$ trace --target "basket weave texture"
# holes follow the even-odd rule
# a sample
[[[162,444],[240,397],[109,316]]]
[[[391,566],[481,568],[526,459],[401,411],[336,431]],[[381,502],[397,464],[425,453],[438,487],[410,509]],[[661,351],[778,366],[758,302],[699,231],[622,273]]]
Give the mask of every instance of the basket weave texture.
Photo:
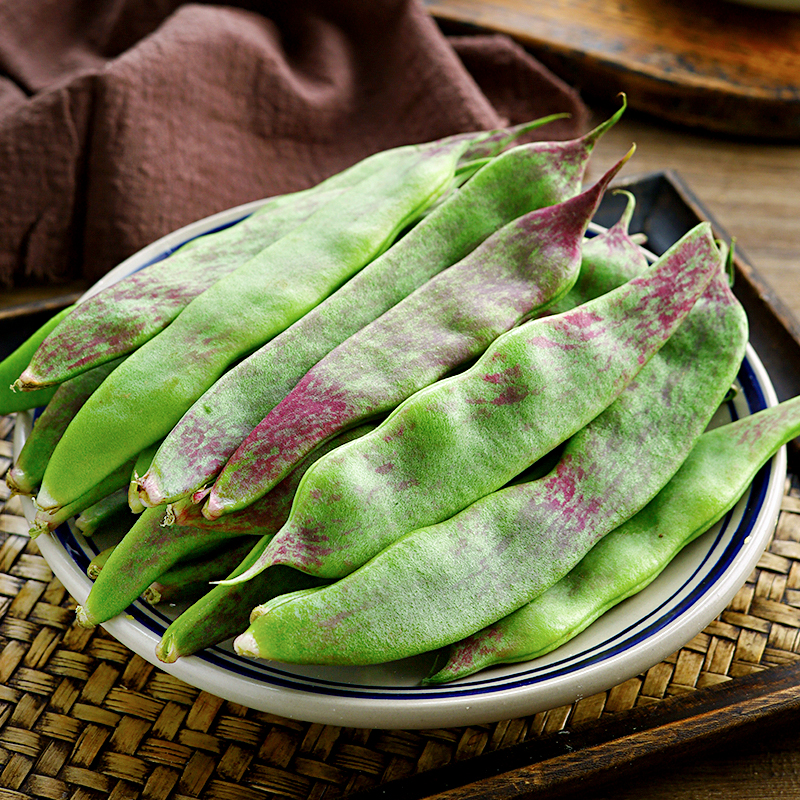
[[[143,798],[150,800],[266,800],[270,798],[335,798],[564,729],[591,725],[605,716],[800,659],[800,481],[790,476],[775,534],[752,575],[720,616],[683,648],[645,673],[597,695],[532,716],[485,725],[422,731],[354,729],[300,722],[248,709],[194,688],[156,668],[99,629],[85,630],[74,624],[74,602],[54,576],[28,533],[21,507],[0,482],[0,800],[36,798],[84,800]],[[0,417],[0,478],[11,464],[12,417]]]

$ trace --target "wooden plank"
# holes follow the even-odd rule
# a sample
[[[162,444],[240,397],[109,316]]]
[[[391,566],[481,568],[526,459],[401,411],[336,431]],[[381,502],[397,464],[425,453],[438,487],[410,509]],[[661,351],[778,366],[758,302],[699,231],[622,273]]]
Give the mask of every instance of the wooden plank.
[[[622,90],[628,94],[631,106],[671,121],[719,132],[762,138],[798,139],[800,135],[800,97],[795,89],[800,71],[800,16],[791,13],[750,8],[718,0],[706,0],[702,3],[676,3],[669,0],[604,0],[537,0],[426,0],[427,9],[443,23],[465,24],[509,34],[529,48],[534,55],[585,94],[601,101]]]

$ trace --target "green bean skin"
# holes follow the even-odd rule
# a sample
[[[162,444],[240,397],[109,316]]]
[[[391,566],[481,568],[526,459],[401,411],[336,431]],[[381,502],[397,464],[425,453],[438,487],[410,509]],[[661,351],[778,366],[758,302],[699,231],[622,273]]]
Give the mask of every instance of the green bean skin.
[[[306,222],[192,300],[165,330],[127,357],[73,419],[48,463],[36,501],[43,509],[65,505],[119,465],[155,441],[165,436],[197,399],[235,360],[248,354],[295,321],[391,244],[397,233],[449,186],[461,151],[456,147],[433,149],[409,147],[402,167],[378,172],[317,211]]]
[[[75,521],[75,527],[87,538],[92,537],[100,528],[129,514],[130,510],[128,506],[128,491],[126,487],[115,491],[83,510],[77,517]]]
[[[309,189],[271,198],[256,211],[237,224],[193,239],[166,258],[127,277],[90,298],[81,301],[70,319],[42,344],[20,381],[20,386],[57,384],[87,369],[135,350],[162,330],[198,295],[305,221],[325,204],[380,170],[402,162],[405,157],[404,148],[395,148],[371,156]],[[477,132],[449,137],[441,143],[464,142],[464,163],[459,169],[469,169],[473,160],[490,157],[511,144],[520,136],[561,116],[553,115],[526,124],[492,132]],[[11,379],[16,379],[30,360],[30,356]]]
[[[78,411],[106,378],[122,361],[115,360],[88,371],[56,387],[50,400],[36,421],[21,450],[14,465],[7,473],[6,482],[16,494],[33,495],[38,491],[48,462],[69,423]]]
[[[319,593],[263,611],[272,621],[254,623],[250,630],[263,656],[279,660],[286,647],[293,657],[325,664],[332,657],[355,663],[390,660],[437,648],[466,636],[529,602],[566,574],[596,542],[644,506],[674,474],[716,410],[739,368],[747,340],[746,315],[727,285],[717,253],[718,274],[677,331],[611,405],[568,442],[554,471],[538,481],[513,486],[485,497],[451,519],[407,535],[349,577]],[[276,624],[292,631],[292,643],[275,641]],[[334,618],[343,620],[335,626],[335,655],[328,638]],[[307,626],[311,620],[323,634],[313,640]],[[384,648],[376,650],[373,636],[383,637]]]
[[[617,289],[570,312],[529,322],[498,338],[471,369],[423,389],[404,402],[376,430],[317,461],[302,478],[288,522],[275,537],[258,567],[280,562],[330,579],[347,575],[405,533],[445,520],[485,495],[496,491],[529,465],[567,439],[609,406],[680,324],[718,269],[719,254],[705,222],[691,231],[646,272]]]
[[[493,665],[532,660],[571,640],[609,609],[645,588],[661,573],[681,549],[714,526],[736,505],[760,468],[786,443],[800,434],[800,398],[795,398],[702,435],[678,472],[647,506],[596,544],[570,573],[533,601],[495,623],[451,646],[444,665],[424,681],[436,685],[461,678]]]
[[[0,414],[6,415],[47,405],[56,390],[51,388],[28,392],[19,391],[13,385],[26,368],[37,349],[54,328],[69,314],[74,310],[75,306],[71,305],[56,313],[13,352],[0,362]]]
[[[89,628],[106,621],[122,612],[156,580],[181,559],[201,555],[217,546],[219,542],[236,536],[224,531],[214,532],[179,526],[164,526],[165,506],[145,509],[135,520],[132,526],[116,546],[93,585],[84,604],[76,609],[76,618],[79,625]]]
[[[581,138],[567,142],[541,142],[515,147],[492,160],[396,243],[313,310],[223,376],[199,398],[168,435],[151,468],[140,483],[143,502],[149,505],[175,501],[184,495],[198,492],[195,502],[250,433],[321,358],[443,270],[462,259],[499,228],[534,209],[559,203],[578,193],[590,153],[600,136],[616,122],[623,110]]]
[[[119,467],[103,478],[95,485],[70,503],[56,509],[48,510],[41,509],[37,510],[34,521],[29,530],[30,537],[35,538],[45,532],[51,531],[75,515],[79,514],[115,491],[128,485],[131,471],[133,467],[133,459]]]
[[[323,585],[324,581],[289,567],[276,566],[262,572],[252,580],[236,584],[217,584],[209,592],[180,614],[165,631],[156,649],[156,657],[165,663],[174,663],[178,658],[187,656],[244,632],[248,626],[251,609],[258,604],[275,597],[294,591]],[[234,578],[248,568],[263,550],[264,544],[270,537],[264,537],[228,578]]]
[[[305,453],[343,428],[392,409],[410,395],[481,354],[496,337],[528,318],[538,316],[572,287],[579,274],[583,237],[607,186],[624,162],[619,163],[591,188],[562,203],[527,213],[502,227],[462,260],[440,273],[373,322],[356,333],[316,364],[240,445],[212,486],[204,513],[211,518],[247,506],[271,489]]]

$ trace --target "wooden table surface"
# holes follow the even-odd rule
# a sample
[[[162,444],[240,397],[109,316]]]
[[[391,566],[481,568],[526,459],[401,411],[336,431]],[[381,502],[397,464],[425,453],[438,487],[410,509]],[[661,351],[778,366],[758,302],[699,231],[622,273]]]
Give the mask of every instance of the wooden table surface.
[[[684,130],[631,112],[600,142],[593,156],[589,179],[596,179],[635,141],[638,150],[623,172],[626,177],[666,168],[677,171],[711,214],[737,240],[738,246],[796,318],[800,319],[800,146],[741,142]],[[711,800],[737,796],[751,800],[800,797],[800,719],[795,729],[764,729],[762,735],[743,741],[721,744],[709,751],[657,765],[597,788],[585,783],[580,794],[582,800]],[[595,109],[600,119],[608,109]]]

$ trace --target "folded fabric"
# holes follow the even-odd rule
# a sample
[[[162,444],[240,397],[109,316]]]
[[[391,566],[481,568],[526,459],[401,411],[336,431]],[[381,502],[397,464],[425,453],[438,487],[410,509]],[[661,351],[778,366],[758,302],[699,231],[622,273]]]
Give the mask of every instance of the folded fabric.
[[[67,0],[56,5],[46,0],[6,0],[0,7],[0,200],[0,285],[99,278],[123,259],[169,231],[223,209],[266,196],[305,188],[378,150],[564,111],[572,117],[537,131],[539,138],[569,138],[586,130],[588,114],[578,95],[506,37],[491,35],[446,37],[417,0],[296,0],[292,2],[241,2],[220,6],[171,0]]]

